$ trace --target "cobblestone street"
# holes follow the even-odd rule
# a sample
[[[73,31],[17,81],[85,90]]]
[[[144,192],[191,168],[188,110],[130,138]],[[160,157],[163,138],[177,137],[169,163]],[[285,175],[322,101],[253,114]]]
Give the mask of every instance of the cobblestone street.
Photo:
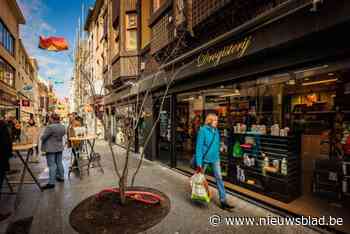
[[[208,221],[210,216],[214,215],[219,215],[223,217],[238,216],[263,217],[277,215],[233,196],[229,196],[229,201],[237,206],[232,213],[224,211],[218,208],[216,189],[213,190],[214,200],[208,207],[201,207],[193,204],[189,198],[189,178],[177,172],[162,166],[155,162],[145,161],[138,177],[136,185],[147,186],[158,189],[168,195],[171,201],[171,209],[169,214],[157,225],[144,233],[179,233],[183,234],[192,233],[264,233],[268,234],[277,233],[318,233],[314,230],[300,226],[249,226],[245,225],[239,226],[233,226],[219,225],[215,227],[210,225]],[[102,174],[98,169],[92,169],[90,175],[85,174],[82,180],[74,175],[67,179],[64,184],[60,184],[53,190],[40,193],[37,188],[32,185],[25,185],[20,206],[16,215],[1,225],[0,233],[5,233],[6,226],[9,222],[30,216],[34,216],[31,231],[32,234],[66,234],[75,233],[69,223],[69,215],[73,208],[81,201],[89,196],[98,192],[104,188],[109,187],[114,187],[117,183],[113,170],[111,158],[106,152],[107,146],[105,143],[99,142],[96,147],[96,151],[102,153],[102,164],[106,173]],[[35,166],[35,171],[41,174],[41,182],[44,183],[47,172],[44,170],[46,161],[42,157],[40,166]],[[137,160],[137,154],[131,159],[131,168],[135,168]],[[66,177],[69,157],[68,152],[65,152],[65,157]],[[11,206],[11,201],[6,205]],[[122,149],[116,147],[116,151]]]

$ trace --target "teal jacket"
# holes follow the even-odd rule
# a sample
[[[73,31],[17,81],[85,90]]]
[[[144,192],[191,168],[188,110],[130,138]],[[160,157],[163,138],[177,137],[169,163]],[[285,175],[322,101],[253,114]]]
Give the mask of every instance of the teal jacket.
[[[218,129],[212,127],[208,125],[203,125],[198,132],[197,138],[196,149],[195,160],[196,158],[196,165],[201,166],[203,167],[203,163],[212,163],[216,162],[220,160],[220,135]],[[213,138],[214,137],[213,143],[212,144],[207,154],[205,155],[204,155],[207,151],[210,144]]]

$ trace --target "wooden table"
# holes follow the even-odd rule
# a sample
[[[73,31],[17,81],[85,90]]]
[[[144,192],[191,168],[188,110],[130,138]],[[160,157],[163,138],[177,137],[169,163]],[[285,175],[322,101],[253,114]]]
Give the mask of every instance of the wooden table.
[[[18,203],[18,196],[21,192],[24,183],[27,184],[36,184],[40,191],[43,191],[40,185],[40,184],[32,171],[29,166],[29,158],[33,151],[33,148],[37,146],[37,144],[34,144],[30,143],[28,144],[13,144],[13,153],[17,156],[18,156],[20,160],[23,164],[24,166],[22,171],[21,178],[19,182],[10,182],[13,184],[19,184],[18,191],[17,189],[16,196],[15,207],[17,207]],[[30,174],[34,182],[24,182],[24,178],[26,173],[27,170]],[[24,151],[28,152],[27,153],[25,159],[22,155],[21,152],[23,152]]]
[[[88,174],[91,167],[91,165],[93,162],[97,162],[97,163],[103,173],[103,169],[100,163],[100,154],[94,152],[95,141],[97,137],[96,135],[86,135],[88,136],[84,136],[70,137],[69,140],[72,141],[78,141],[87,143],[90,149],[90,153],[88,152],[87,151],[88,159],[88,163],[84,165],[81,164],[78,157],[77,156],[73,154],[74,159],[73,162],[75,161],[78,164],[75,166],[71,165],[69,168],[68,178],[69,176],[70,178],[70,173],[75,169],[79,170],[80,176],[82,179],[82,171],[83,167],[87,166],[88,168],[87,167]]]

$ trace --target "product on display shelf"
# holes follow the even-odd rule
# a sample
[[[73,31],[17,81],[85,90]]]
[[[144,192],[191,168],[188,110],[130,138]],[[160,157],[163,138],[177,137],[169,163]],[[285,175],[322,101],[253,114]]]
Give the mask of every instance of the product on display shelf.
[[[281,168],[281,174],[283,175],[287,175],[288,171],[287,165],[287,161],[286,158],[284,158],[282,159]]]
[[[220,152],[221,151],[223,153],[227,153],[228,152],[228,148],[226,144],[223,142],[221,142]]]
[[[275,159],[274,161],[273,159],[273,167],[277,169],[277,172],[279,170],[280,166],[280,160]]]
[[[238,181],[240,180],[241,172],[241,170],[239,166],[238,165],[236,166],[237,172],[236,176]]]
[[[274,136],[279,136],[280,134],[280,129],[278,124],[275,124],[271,126],[271,135]]]
[[[247,126],[244,124],[239,123],[235,126],[234,127],[234,133],[246,133],[247,129]]]
[[[245,165],[249,167],[255,166],[255,160],[254,158],[250,158],[246,152],[243,157],[244,166]]]
[[[254,137],[252,137],[246,136],[245,139],[245,144],[255,145],[255,141]]]
[[[245,171],[243,170],[241,170],[241,181],[244,182],[245,182]]]
[[[329,180],[332,181],[338,181],[338,174],[335,172],[329,172],[328,177]]]
[[[224,136],[227,137],[228,136],[228,132],[227,129],[224,129],[223,133],[224,131]]]
[[[237,140],[234,146],[233,151],[233,156],[236,157],[242,157],[243,152],[240,145],[240,142]]]
[[[264,125],[255,125],[255,124],[251,126],[251,130],[250,132],[254,134],[260,134],[265,135],[266,133],[266,126]]]
[[[255,183],[255,181],[250,179],[248,179],[246,183],[252,185],[256,184]]]
[[[266,170],[265,170],[269,165],[269,159],[264,152],[263,154],[262,154],[264,158],[264,162],[262,170],[264,177],[266,174]]]

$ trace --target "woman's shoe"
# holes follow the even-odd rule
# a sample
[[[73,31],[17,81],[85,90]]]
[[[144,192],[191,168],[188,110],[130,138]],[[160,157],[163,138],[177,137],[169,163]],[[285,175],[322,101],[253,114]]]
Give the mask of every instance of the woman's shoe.
[[[51,189],[55,188],[55,185],[53,184],[47,184],[41,188],[44,190]]]
[[[61,178],[57,177],[56,176],[56,181],[60,182],[64,182],[65,180]]]
[[[235,208],[233,205],[231,205],[226,202],[221,202],[220,207],[221,209],[226,210],[231,210]]]

